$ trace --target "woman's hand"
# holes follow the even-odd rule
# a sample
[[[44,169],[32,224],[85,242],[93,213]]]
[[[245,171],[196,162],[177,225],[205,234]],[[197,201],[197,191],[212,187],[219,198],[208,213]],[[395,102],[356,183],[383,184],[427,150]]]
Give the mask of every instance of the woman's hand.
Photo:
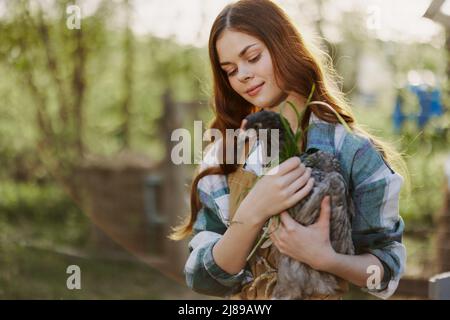
[[[250,212],[253,220],[259,223],[263,223],[272,216],[277,214],[291,207],[307,196],[313,187],[314,181],[311,177],[311,169],[304,166],[298,157],[292,157],[272,169],[258,181],[249,193],[244,199],[239,207],[239,211],[244,212]]]
[[[281,224],[272,228],[270,237],[272,241],[280,251],[282,253],[289,256],[294,259],[307,264],[314,269],[325,271],[335,259],[336,253],[331,245],[329,234],[330,234],[330,215],[331,209],[329,196],[326,196],[321,203],[321,211],[318,220],[313,224],[306,227],[297,222],[286,212],[281,212]]]

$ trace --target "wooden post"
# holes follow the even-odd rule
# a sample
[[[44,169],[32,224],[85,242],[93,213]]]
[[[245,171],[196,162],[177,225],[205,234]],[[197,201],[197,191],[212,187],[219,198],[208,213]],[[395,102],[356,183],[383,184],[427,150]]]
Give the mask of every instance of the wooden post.
[[[447,77],[446,96],[447,94],[446,100],[447,98],[445,105],[446,103],[450,104],[450,27],[446,28],[446,39],[445,46],[447,53],[447,58],[446,73]],[[446,105],[446,107],[450,109],[450,105]],[[450,17],[447,19],[450,20]]]
[[[437,253],[436,251],[437,263],[437,271],[438,273],[450,271],[450,155],[446,160],[444,172],[445,170],[446,181],[444,187],[444,201],[442,209],[440,214],[438,218],[437,229],[437,240],[436,245]]]
[[[433,0],[430,4],[427,10],[424,14],[423,16],[443,25],[446,29],[450,29],[450,16],[442,12],[441,8],[442,8],[444,4],[447,0]]]
[[[429,299],[434,300],[450,300],[450,272],[446,272],[446,273],[439,274],[429,279]]]
[[[445,29],[445,38],[446,36],[445,48],[447,52],[447,65],[446,70],[447,78],[447,82],[450,82],[450,15],[446,14],[442,11],[442,6],[443,8],[445,2],[450,0],[433,0],[430,4],[427,10],[423,16],[433,21],[442,25]],[[447,99],[449,99],[450,95],[450,88],[448,84],[446,89]]]
[[[165,143],[165,158],[162,171],[163,175],[163,183],[162,187],[164,216],[167,217],[164,230],[164,254],[167,264],[167,271],[179,278],[184,280],[183,271],[188,255],[188,244],[186,240],[182,241],[173,241],[166,238],[171,232],[173,227],[177,225],[181,222],[179,217],[186,215],[188,210],[185,199],[186,195],[185,188],[185,169],[183,165],[175,165],[171,158],[171,152],[174,144],[171,140],[171,135],[174,130],[182,127],[182,111],[172,100],[170,90],[164,94],[164,108],[161,126],[161,133]]]
[[[149,226],[149,231],[150,243],[149,254],[164,257],[164,248],[161,244],[165,237],[164,234],[164,227],[166,223],[166,218],[161,211],[163,207],[161,203],[163,199],[161,187],[162,182],[162,178],[160,174],[151,174],[145,180],[145,207],[146,215]]]

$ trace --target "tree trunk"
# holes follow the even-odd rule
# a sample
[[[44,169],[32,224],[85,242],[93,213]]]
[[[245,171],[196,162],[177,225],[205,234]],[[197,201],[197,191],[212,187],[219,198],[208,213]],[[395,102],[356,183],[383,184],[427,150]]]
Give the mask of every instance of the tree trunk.
[[[121,114],[123,118],[122,119],[122,127],[120,131],[120,136],[123,148],[130,148],[130,132],[131,110],[132,99],[133,79],[134,46],[133,45],[133,34],[130,27],[131,13],[131,6],[129,0],[125,0],[126,14],[126,27],[124,47],[124,71],[123,75],[124,97],[123,97]]]

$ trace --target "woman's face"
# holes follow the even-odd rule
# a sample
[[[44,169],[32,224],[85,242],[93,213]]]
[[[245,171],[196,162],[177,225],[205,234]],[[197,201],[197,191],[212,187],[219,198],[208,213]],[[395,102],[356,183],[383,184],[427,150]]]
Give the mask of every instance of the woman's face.
[[[227,75],[231,87],[241,96],[253,105],[262,108],[269,108],[277,105],[287,97],[286,93],[282,91],[276,82],[270,53],[264,43],[252,36],[237,31],[225,30],[216,43],[219,58],[221,66]]]

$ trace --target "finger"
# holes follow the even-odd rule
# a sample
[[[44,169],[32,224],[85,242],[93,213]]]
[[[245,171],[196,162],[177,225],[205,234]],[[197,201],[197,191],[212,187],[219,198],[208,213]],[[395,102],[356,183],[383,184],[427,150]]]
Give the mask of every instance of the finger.
[[[331,212],[330,199],[330,197],[329,196],[325,196],[321,203],[321,209],[319,217],[316,223],[324,226],[329,225]]]
[[[310,193],[314,186],[314,178],[310,178],[307,183],[304,187],[300,189],[290,197],[288,203],[290,207],[296,204]]]
[[[278,239],[275,234],[276,233],[272,233],[270,236],[270,238],[275,246],[278,246]]]
[[[273,224],[270,229],[271,231],[269,233],[270,237],[274,240],[278,240],[278,234],[280,230],[281,225],[279,226],[275,224]]]
[[[291,195],[298,191],[301,188],[305,186],[311,177],[312,168],[306,168],[305,173],[295,180],[290,183],[287,187],[286,189],[289,195]]]
[[[290,222],[294,221],[287,211],[283,211],[280,215],[280,219],[282,224],[286,225],[292,223]]]
[[[272,234],[276,229],[276,224],[277,223],[273,222],[269,225],[268,232],[269,230],[269,234]]]
[[[284,175],[289,172],[299,167],[301,163],[300,158],[298,157],[291,157],[278,166],[272,169],[272,170],[276,169],[279,171],[275,171],[280,175]]]
[[[245,127],[248,121],[246,120],[248,119],[243,119],[241,123],[241,127],[240,128],[241,130],[245,130]]]
[[[295,181],[297,180],[304,175],[307,171],[307,169],[305,165],[303,164],[299,164],[301,165],[297,168],[293,170],[282,176],[283,182],[287,186],[291,184]]]
[[[289,213],[285,211],[286,212],[281,213],[280,216],[281,224],[286,230],[290,230],[295,226],[296,222],[289,214]]]
[[[287,211],[284,211],[280,216],[281,223],[282,225],[287,231],[297,229],[301,229],[305,227],[299,223],[294,219],[291,216]]]

